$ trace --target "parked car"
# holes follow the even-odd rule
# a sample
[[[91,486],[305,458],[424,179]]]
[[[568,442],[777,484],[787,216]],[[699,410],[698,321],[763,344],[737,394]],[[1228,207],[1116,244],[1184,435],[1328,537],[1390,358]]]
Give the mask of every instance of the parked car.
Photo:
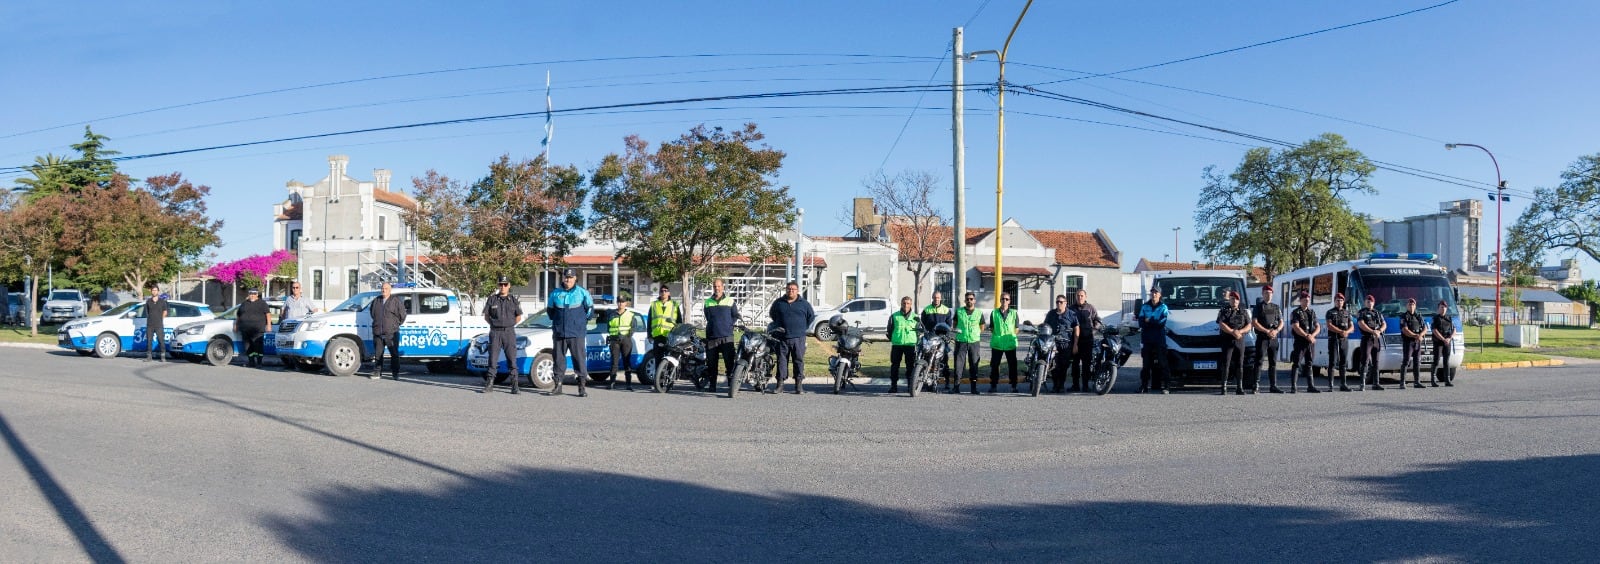
[[[174,329],[172,338],[168,342],[168,351],[172,356],[198,362],[203,361],[215,366],[229,365],[234,356],[245,353],[246,344],[234,329],[238,306],[234,306],[213,319],[183,324]],[[269,328],[264,337],[263,354],[276,357],[276,330],[283,306],[269,302]],[[304,364],[297,363],[289,366],[306,369]]]
[[[836,307],[818,310],[812,332],[819,340],[832,341],[835,336],[827,322],[836,314],[843,316],[847,326],[858,326],[865,332],[882,332],[887,325],[890,317],[895,310],[890,305],[890,299],[881,297],[867,297],[850,300]]]
[[[0,323],[12,325],[26,325],[28,321],[28,310],[26,302],[25,294],[19,293],[8,293],[6,298],[9,306],[7,310],[7,315],[4,319],[0,319]]]
[[[519,374],[528,376],[536,389],[548,389],[554,386],[553,335],[551,322],[545,309],[528,316],[517,327],[517,365]],[[608,339],[609,327],[598,322],[601,312],[616,309],[611,305],[596,305],[594,314],[588,319],[585,343],[586,366],[592,381],[603,382],[611,378],[612,358]],[[651,345],[645,320],[646,312],[644,308],[634,307],[633,363],[639,373],[648,373],[644,365],[647,350]],[[484,375],[488,372],[489,336],[485,333],[475,337],[467,353],[466,368],[469,374]],[[497,361],[496,374],[509,374],[509,364],[502,358]],[[570,358],[565,361],[564,369],[573,369]]]
[[[287,365],[309,370],[324,366],[336,377],[356,374],[364,360],[374,357],[369,305],[381,293],[370,291],[358,294],[326,312],[280,323],[275,334],[277,356]],[[393,297],[405,300],[408,318],[399,331],[398,344],[402,357],[409,361],[420,361],[432,372],[450,372],[462,363],[470,340],[469,335],[487,332],[488,326],[481,316],[468,314],[453,291],[433,288],[397,287],[393,289]]]
[[[50,292],[41,309],[41,323],[57,323],[87,316],[88,306],[88,300],[84,293],[78,290],[64,289],[59,289]]]
[[[147,339],[145,302],[128,302],[98,316],[67,322],[58,331],[58,346],[74,351],[86,356],[91,354],[103,358],[115,357],[124,352],[142,352],[148,350],[149,344]],[[192,322],[213,319],[215,315],[206,304],[182,301],[168,301],[168,308],[165,318],[164,331],[166,338],[170,340],[176,327]]]

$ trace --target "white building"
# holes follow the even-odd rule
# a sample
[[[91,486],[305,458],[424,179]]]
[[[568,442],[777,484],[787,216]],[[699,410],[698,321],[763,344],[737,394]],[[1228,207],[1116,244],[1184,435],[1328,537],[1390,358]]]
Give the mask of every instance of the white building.
[[[393,279],[396,260],[402,256],[427,251],[425,246],[419,248],[402,218],[403,210],[416,208],[417,202],[408,195],[390,190],[391,171],[375,168],[372,180],[358,180],[348,175],[348,156],[335,155],[328,157],[329,175],[310,186],[291,179],[286,185],[288,195],[285,201],[274,206],[274,250],[287,249],[298,252],[299,276],[304,294],[324,308],[338,303],[359,292],[376,288],[383,279]]]
[[[1454,270],[1471,270],[1479,266],[1479,227],[1483,212],[1482,202],[1472,199],[1440,202],[1440,212],[1432,214],[1414,216],[1396,221],[1375,221],[1369,224],[1370,233],[1377,241],[1377,251],[1399,253],[1433,253],[1438,255],[1440,264]]]

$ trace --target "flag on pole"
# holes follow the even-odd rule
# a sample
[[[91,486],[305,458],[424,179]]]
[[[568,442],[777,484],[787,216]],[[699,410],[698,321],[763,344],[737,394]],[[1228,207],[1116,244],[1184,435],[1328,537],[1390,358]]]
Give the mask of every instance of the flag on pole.
[[[542,152],[547,161],[549,157],[549,148],[553,135],[552,102],[550,92],[550,74],[547,70],[546,85],[546,119],[544,127],[545,136],[541,142]]]

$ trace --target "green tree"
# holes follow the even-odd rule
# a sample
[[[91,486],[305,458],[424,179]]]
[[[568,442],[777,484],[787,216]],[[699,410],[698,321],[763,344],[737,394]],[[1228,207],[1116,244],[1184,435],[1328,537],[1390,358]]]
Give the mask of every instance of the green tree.
[[[1255,263],[1259,258],[1269,277],[1286,271],[1352,258],[1375,247],[1368,227],[1369,217],[1352,211],[1346,196],[1353,193],[1376,194],[1376,190],[1368,181],[1376,166],[1337,134],[1326,133],[1294,148],[1275,151],[1269,148],[1251,148],[1235,171],[1224,177],[1212,166],[1204,170],[1206,185],[1200,193],[1195,218],[1200,236],[1195,244],[1200,253],[1231,262]]]
[[[1554,188],[1537,188],[1532,202],[1509,230],[1505,248],[1507,261],[1515,265],[1539,265],[1547,251],[1558,250],[1581,252],[1596,260],[1600,260],[1600,153],[1580,157],[1561,173],[1562,183]]]
[[[543,255],[559,260],[580,242],[585,222],[581,209],[588,192],[583,175],[573,166],[548,166],[543,156],[531,160],[513,161],[506,155],[491,164],[489,174],[469,186],[432,170],[412,180],[419,207],[405,212],[406,221],[432,250],[427,263],[443,283],[464,293],[470,301],[492,291],[499,276],[508,276],[516,284],[525,284],[530,278],[529,259]]]
[[[66,166],[67,162],[63,157],[53,154],[47,154],[43,156],[34,157],[34,165],[28,166],[26,170],[32,177],[17,178],[16,190],[28,194],[30,200],[50,193],[65,191],[67,186],[66,173]]]
[[[40,280],[50,268],[60,269],[70,252],[62,240],[70,221],[69,213],[74,207],[73,201],[61,193],[42,197],[21,206],[13,198],[6,198],[3,211],[0,211],[0,270],[9,274],[29,276],[31,280],[29,295],[37,296]],[[31,334],[37,335],[37,316],[31,316]]]
[[[215,232],[223,226],[221,221],[208,219],[205,199],[211,188],[186,181],[179,172],[148,178],[142,187],[134,187],[120,173],[103,189],[84,191],[78,195],[65,236],[76,252],[64,265],[82,281],[103,288],[119,288],[137,291],[151,280],[166,280],[179,273],[184,265],[193,263],[208,249],[220,242]]]
[[[1520,323],[1523,304],[1521,299],[1522,291],[1519,287],[1502,287],[1500,300],[1502,308],[1510,310],[1513,314],[1513,324]]]
[[[17,189],[28,194],[29,200],[60,192],[75,194],[89,188],[104,188],[110,186],[118,172],[116,163],[109,158],[121,153],[105,148],[109,137],[94,132],[86,125],[83,140],[70,147],[79,154],[76,158],[68,159],[50,154],[35,158],[35,164],[28,167],[31,178],[17,179]]]
[[[764,137],[752,122],[733,132],[699,125],[675,140],[663,143],[652,153],[647,142],[636,135],[625,138],[625,153],[606,155],[591,179],[597,190],[591,206],[596,231],[622,243],[619,249],[627,265],[656,280],[681,280],[687,288],[690,279],[708,276],[719,257],[748,256],[752,261],[790,256],[790,249],[779,241],[775,233],[791,228],[797,212],[787,187],[775,184],[785,153],[760,143]]]
[[[1586,304],[1593,316],[1595,308],[1600,307],[1600,282],[1592,279],[1558,290],[1561,295],[1573,301]]]

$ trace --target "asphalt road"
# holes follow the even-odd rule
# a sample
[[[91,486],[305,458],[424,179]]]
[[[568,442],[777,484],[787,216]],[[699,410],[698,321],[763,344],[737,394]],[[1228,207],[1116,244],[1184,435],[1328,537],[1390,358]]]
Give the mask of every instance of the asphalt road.
[[[398,382],[124,359],[102,360],[39,350],[0,349],[0,504],[0,561],[808,561],[1181,561],[1292,562],[1403,560],[1462,561],[1584,561],[1600,553],[1593,531],[1600,527],[1600,365],[1464,373],[1457,388],[1286,396],[1132,395],[1128,375],[1113,395],[1053,397],[850,394],[744,395],[732,400],[685,390],[666,394],[596,390],[587,398],[477,393],[471,377],[427,376],[416,366]]]

